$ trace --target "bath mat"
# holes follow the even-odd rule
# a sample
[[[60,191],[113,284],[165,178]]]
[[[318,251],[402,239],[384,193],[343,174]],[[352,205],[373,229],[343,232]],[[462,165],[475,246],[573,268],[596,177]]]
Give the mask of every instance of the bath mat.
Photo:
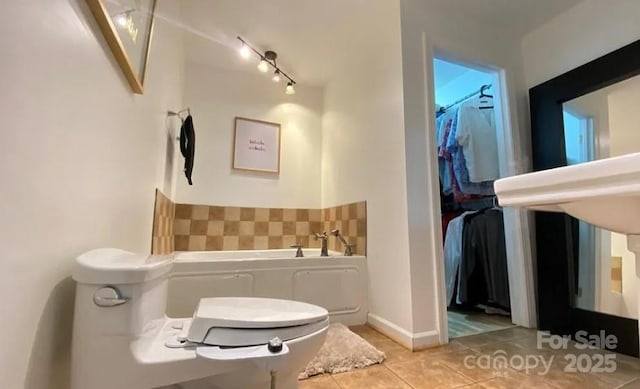
[[[336,373],[345,372],[381,363],[386,359],[385,354],[374,347],[358,335],[349,330],[350,329],[341,323],[330,324],[325,342],[315,357],[299,375],[299,379],[304,379],[318,374],[329,373]]]

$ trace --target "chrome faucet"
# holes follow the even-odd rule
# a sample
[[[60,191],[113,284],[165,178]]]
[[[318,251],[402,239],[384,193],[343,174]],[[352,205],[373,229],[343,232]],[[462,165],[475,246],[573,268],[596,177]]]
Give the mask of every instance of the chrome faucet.
[[[335,229],[330,232],[339,239],[345,248],[344,256],[352,256],[353,254],[353,250],[352,250],[355,245],[351,244],[348,243],[340,233],[339,229]]]
[[[328,236],[325,231],[321,234],[317,233],[314,234],[314,238],[317,242],[317,240],[321,240],[322,241],[321,252],[321,256],[326,257],[328,256],[328,250],[327,246]]]
[[[292,248],[296,248],[296,258],[300,258],[304,257],[302,249],[305,246],[298,244],[294,245],[289,246]]]

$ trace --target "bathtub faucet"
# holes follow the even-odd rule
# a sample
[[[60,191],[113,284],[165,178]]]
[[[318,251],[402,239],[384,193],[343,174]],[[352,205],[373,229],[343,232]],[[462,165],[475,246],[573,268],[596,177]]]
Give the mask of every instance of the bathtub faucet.
[[[302,249],[305,246],[298,244],[294,245],[289,246],[292,248],[296,248],[296,258],[300,258],[304,257]]]
[[[326,257],[328,256],[328,251],[327,244],[328,236],[326,232],[321,233],[323,234],[315,233],[314,236],[315,241],[320,240],[322,241],[321,252],[321,256]]]
[[[339,239],[343,245],[345,249],[344,255],[347,256],[352,256],[353,254],[353,250],[352,250],[355,245],[349,244],[340,233],[339,229],[335,229],[330,232]]]

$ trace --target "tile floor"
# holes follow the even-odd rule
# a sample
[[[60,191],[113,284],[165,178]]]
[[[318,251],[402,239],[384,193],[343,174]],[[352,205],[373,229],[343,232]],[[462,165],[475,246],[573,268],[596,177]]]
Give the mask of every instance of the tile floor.
[[[537,331],[518,327],[455,339],[448,345],[417,352],[411,352],[368,326],[358,326],[351,329],[387,354],[387,359],[383,364],[345,373],[317,376],[300,382],[300,389],[433,389],[467,388],[472,389],[504,389],[533,387],[540,389],[640,388],[640,360],[619,354],[615,355],[616,371],[611,373],[568,373],[563,370],[571,362],[564,358],[569,354],[579,356],[582,365],[602,363],[601,355],[607,354],[599,350],[577,350],[574,343],[568,343],[568,350],[556,351],[549,347],[537,348]],[[508,359],[516,362],[516,367],[496,370],[470,369],[465,367],[464,360],[482,355],[493,356],[505,355]],[[540,367],[527,370],[517,366],[518,356],[534,355],[545,360],[550,367],[546,375],[538,374],[545,371],[540,362]]]

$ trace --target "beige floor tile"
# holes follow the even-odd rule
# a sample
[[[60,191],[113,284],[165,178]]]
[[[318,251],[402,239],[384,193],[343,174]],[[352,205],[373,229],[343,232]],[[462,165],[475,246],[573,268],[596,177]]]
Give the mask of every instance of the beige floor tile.
[[[352,331],[360,336],[364,339],[368,341],[377,340],[389,340],[389,338],[372,328],[366,325],[357,326],[349,327],[351,331]]]
[[[533,329],[529,329],[521,327],[514,327],[508,329],[490,332],[486,334],[488,336],[498,341],[508,341],[516,339],[529,338],[536,339],[536,333],[537,331]]]
[[[640,362],[638,359],[622,355],[616,354],[615,362],[616,366],[615,371],[610,373],[590,373],[598,379],[606,383],[616,386],[620,386],[640,378]],[[604,356],[612,354],[609,352],[600,350],[592,355],[592,358],[596,358],[594,356],[599,354]],[[594,363],[598,363],[599,359],[593,359]]]
[[[433,347],[417,351],[424,354],[431,355],[446,353],[456,352],[461,351],[468,350],[468,348],[460,343],[454,341],[442,346]]]
[[[549,371],[543,375],[539,374],[544,373],[541,368],[525,373],[531,377],[541,377],[548,381],[555,386],[564,389],[611,389],[618,386],[604,381],[592,374],[584,373],[576,373],[564,371],[567,365],[567,361],[563,358],[556,358],[553,362]]]
[[[527,337],[515,338],[517,339],[504,340],[510,343],[519,347],[530,350],[538,350],[538,341],[537,336],[525,336]],[[541,343],[541,349],[545,349],[551,351],[551,349],[544,344]]]
[[[424,358],[424,352],[412,352],[401,345],[391,340],[388,339],[384,340],[368,340],[372,345],[381,351],[385,353],[386,357],[384,364],[390,364],[418,360]]]
[[[562,372],[558,373],[551,372],[545,377],[550,383],[558,388],[565,389],[613,389],[617,387],[617,385],[608,384],[587,374],[566,373]]]
[[[495,339],[486,334],[477,334],[479,335],[474,335],[455,338],[453,341],[461,344],[467,347],[473,348],[474,347],[480,346],[497,341]]]
[[[547,389],[561,389],[551,383],[543,378],[520,376],[509,376],[511,377],[497,378],[476,383],[466,387],[463,389],[509,389],[524,388]]]
[[[620,387],[619,389],[640,389],[640,379],[639,379],[628,383]]]
[[[334,380],[331,375],[320,375],[322,376],[313,377],[299,382],[299,389],[340,389],[339,385]]]
[[[337,374],[332,376],[342,389],[411,389],[411,387],[404,382],[390,371],[383,366],[375,366],[350,372]]]
[[[620,354],[616,354],[616,359],[617,371],[621,371],[636,375],[636,377],[640,377],[640,359]]]
[[[485,344],[476,346],[472,346],[469,348],[481,354],[495,355],[502,353],[502,354],[506,353],[507,357],[510,358],[511,356],[518,355],[524,356],[528,354],[538,354],[538,350],[532,349],[528,349],[520,347],[512,342],[493,342]]]
[[[474,382],[472,380],[460,374],[443,364],[439,363],[436,359],[430,360],[424,360],[393,364],[386,366],[393,372],[416,389],[446,389],[464,387]]]
[[[447,366],[452,369],[475,382],[487,380],[500,377],[507,377],[518,372],[507,367],[495,366],[491,366],[487,368],[477,366],[477,358],[480,354],[470,349],[450,353],[446,353],[428,356],[431,360]]]
[[[348,389],[355,388],[378,389],[397,388],[408,389],[412,387],[416,389],[433,388],[499,389],[508,388],[563,389],[607,389],[612,388],[640,389],[640,360],[622,355],[616,355],[617,368],[615,373],[570,373],[563,371],[568,362],[564,355],[569,353],[576,355],[585,354],[592,355],[609,353],[594,349],[586,350],[578,348],[574,342],[570,342],[566,350],[553,350],[547,346],[537,348],[537,331],[518,327],[477,335],[453,339],[448,345],[412,352],[367,325],[350,328],[388,356],[385,364],[340,374],[319,376],[300,382],[300,389]],[[517,355],[535,355],[548,361],[550,357],[554,358],[549,372],[545,375],[539,375],[545,369],[541,366],[527,372],[523,370],[519,372],[510,369],[484,370],[479,368],[469,369],[464,363],[465,357],[485,355],[496,356],[500,351],[504,351],[507,358]]]

